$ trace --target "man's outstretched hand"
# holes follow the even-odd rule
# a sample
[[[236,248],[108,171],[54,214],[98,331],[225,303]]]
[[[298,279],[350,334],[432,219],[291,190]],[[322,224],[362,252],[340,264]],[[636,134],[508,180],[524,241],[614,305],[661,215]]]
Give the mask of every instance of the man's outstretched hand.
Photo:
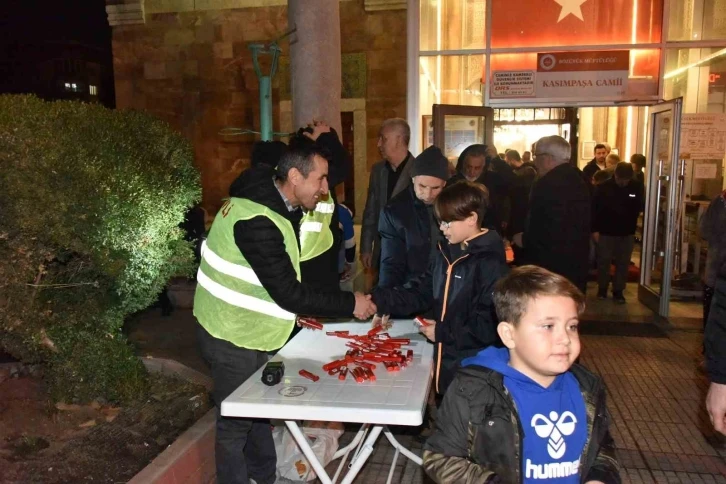
[[[369,318],[375,314],[377,310],[376,305],[374,304],[370,295],[365,295],[359,292],[354,293],[355,299],[355,306],[353,314],[356,318],[364,320]]]

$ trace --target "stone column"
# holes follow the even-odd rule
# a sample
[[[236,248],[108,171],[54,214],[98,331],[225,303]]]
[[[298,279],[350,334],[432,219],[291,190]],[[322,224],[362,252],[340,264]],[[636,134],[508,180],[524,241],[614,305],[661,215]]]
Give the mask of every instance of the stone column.
[[[288,0],[288,21],[290,28],[296,27],[298,31],[290,37],[291,93],[292,97],[294,130],[311,122],[313,118],[324,120],[341,135],[340,101],[341,95],[341,49],[339,0]]]

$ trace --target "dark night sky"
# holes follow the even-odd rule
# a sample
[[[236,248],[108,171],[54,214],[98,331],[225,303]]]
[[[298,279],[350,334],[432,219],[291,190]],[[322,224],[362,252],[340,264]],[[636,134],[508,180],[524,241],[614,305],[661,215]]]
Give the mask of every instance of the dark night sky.
[[[59,55],[79,56],[83,60],[100,64],[102,69],[99,99],[105,105],[113,107],[115,98],[112,66],[111,29],[107,21],[104,0],[0,0],[0,93],[20,93],[31,92],[47,98],[56,98],[64,94],[50,88],[43,76],[44,63],[50,58],[55,58]]]
[[[75,41],[100,47],[110,51],[110,28],[107,23],[104,0],[0,0],[0,37],[4,43],[35,44],[51,41]]]

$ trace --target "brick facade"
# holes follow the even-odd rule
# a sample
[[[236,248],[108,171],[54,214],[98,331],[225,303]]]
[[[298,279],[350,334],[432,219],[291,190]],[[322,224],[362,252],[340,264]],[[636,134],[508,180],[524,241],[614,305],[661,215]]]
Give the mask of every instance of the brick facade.
[[[210,215],[215,213],[230,184],[248,163],[253,136],[232,137],[220,135],[219,130],[226,127],[259,129],[258,85],[248,44],[254,42],[269,42],[288,30],[287,7],[283,5],[211,10],[191,10],[183,8],[159,13],[159,1],[147,1],[143,20],[116,24],[113,28],[113,51],[117,109],[140,109],[168,122],[186,136],[194,145],[197,164],[202,174],[203,204]],[[365,158],[357,162],[367,164],[364,171],[357,165],[355,174],[365,174],[365,180],[356,180],[356,198],[364,197],[370,166],[379,158],[376,147],[378,127],[385,118],[406,115],[406,10],[366,11],[363,0],[351,0],[340,3],[343,64],[344,96],[364,96],[366,116]],[[290,90],[284,67],[289,61],[289,45],[283,40],[282,70],[273,83],[273,127],[277,132],[281,130],[280,102]],[[232,5],[246,4],[244,0],[226,2]],[[168,1],[166,10],[173,10],[174,1]],[[119,0],[108,0],[109,6],[118,4]]]

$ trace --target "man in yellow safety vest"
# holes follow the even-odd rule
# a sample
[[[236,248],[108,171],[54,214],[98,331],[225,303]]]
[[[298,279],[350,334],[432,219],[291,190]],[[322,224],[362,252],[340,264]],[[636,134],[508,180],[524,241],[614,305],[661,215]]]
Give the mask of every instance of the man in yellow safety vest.
[[[276,457],[269,422],[249,419],[223,418],[219,412],[220,403],[267,361],[268,352],[277,350],[286,342],[298,314],[326,317],[356,317],[366,319],[375,313],[376,308],[368,296],[333,289],[326,291],[301,283],[300,270],[301,255],[300,224],[307,222],[301,208],[313,213],[328,193],[328,162],[315,145],[287,151],[280,160],[276,170],[263,164],[245,171],[235,183],[238,196],[230,198],[218,212],[203,248],[193,311],[199,323],[198,338],[202,354],[210,365],[214,382],[213,398],[217,406],[216,451],[217,479],[220,484],[247,483],[252,479],[259,484],[275,482]]]

